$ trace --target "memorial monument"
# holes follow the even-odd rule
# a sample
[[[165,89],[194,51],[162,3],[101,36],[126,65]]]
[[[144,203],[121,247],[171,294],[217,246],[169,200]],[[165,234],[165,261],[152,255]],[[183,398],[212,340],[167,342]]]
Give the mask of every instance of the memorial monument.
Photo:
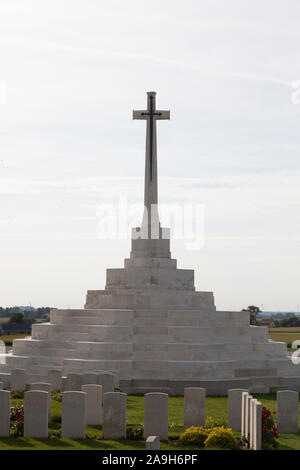
[[[151,391],[160,391],[172,394],[182,394],[184,387],[205,387],[208,394],[227,394],[227,389],[242,388],[266,393],[270,387],[300,389],[300,375],[299,366],[294,365],[288,357],[286,344],[269,341],[267,327],[250,326],[248,312],[216,311],[213,292],[196,292],[194,285],[194,271],[190,269],[178,269],[176,260],[171,258],[169,230],[161,227],[158,214],[156,122],[160,120],[171,119],[169,111],[156,110],[156,92],[147,92],[147,110],[133,112],[133,119],[146,120],[146,145],[144,211],[141,227],[133,229],[130,258],[124,260],[124,268],[108,269],[105,290],[88,290],[84,309],[52,309],[49,323],[33,324],[31,338],[14,340],[12,353],[6,356],[6,364],[0,365],[0,382],[9,383],[12,369],[25,369],[27,383],[44,382],[49,369],[58,369],[63,376],[70,372],[82,373],[95,370],[117,370],[120,374],[120,391],[131,393],[143,393]],[[235,296],[234,286],[228,285]]]

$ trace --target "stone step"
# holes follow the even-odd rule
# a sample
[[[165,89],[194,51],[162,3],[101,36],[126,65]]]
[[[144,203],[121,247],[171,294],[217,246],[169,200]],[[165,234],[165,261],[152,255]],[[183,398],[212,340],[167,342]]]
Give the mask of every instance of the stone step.
[[[45,363],[41,364],[36,364],[32,366],[31,371],[32,374],[42,375],[47,376],[48,370],[50,370],[54,368],[53,364],[50,364],[48,360],[47,362],[45,357]],[[55,365],[55,369],[60,370],[62,371],[63,365],[63,364],[59,365]]]
[[[243,369],[235,369],[234,371],[235,377],[264,377],[275,376],[277,371],[277,369],[276,368],[268,369],[258,369],[260,368],[254,369],[245,368]]]

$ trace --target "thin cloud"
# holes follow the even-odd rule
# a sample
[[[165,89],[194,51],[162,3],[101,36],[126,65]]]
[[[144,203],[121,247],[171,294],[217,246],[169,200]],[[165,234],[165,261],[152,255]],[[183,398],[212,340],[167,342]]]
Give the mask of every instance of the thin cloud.
[[[250,81],[258,81],[265,82],[291,88],[291,80],[284,80],[280,78],[262,74],[263,75],[230,71],[205,65],[200,65],[196,63],[177,60],[169,58],[121,51],[98,49],[94,48],[60,44],[48,42],[34,42],[29,41],[15,42],[14,40],[14,44],[21,47],[27,47],[45,49],[67,53],[86,54],[96,56],[100,56],[124,58],[134,60],[149,61],[180,68],[193,70],[205,73],[210,75]]]

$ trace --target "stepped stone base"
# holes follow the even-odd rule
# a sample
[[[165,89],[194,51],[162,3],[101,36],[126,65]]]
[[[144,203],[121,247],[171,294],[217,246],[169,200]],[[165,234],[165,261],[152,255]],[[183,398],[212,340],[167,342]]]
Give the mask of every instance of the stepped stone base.
[[[120,372],[120,390],[129,393],[145,393],[151,391],[159,391],[182,396],[184,387],[196,386],[206,388],[209,395],[227,394],[227,389],[244,388],[254,392],[266,393],[271,388],[300,390],[300,367],[293,364],[287,354],[286,344],[268,341],[268,328],[250,326],[248,312],[215,311],[213,292],[195,292],[193,271],[177,269],[177,261],[170,258],[169,239],[141,240],[132,240],[132,249],[130,259],[125,259],[124,269],[108,269],[107,274],[107,284],[104,290],[88,291],[84,309],[52,309],[49,323],[33,325],[31,338],[14,340],[12,353],[5,356],[5,364],[0,365],[0,381],[9,386],[11,370],[18,368],[26,369],[26,383],[45,382],[48,369],[58,369],[63,376],[70,372],[82,373],[94,370],[115,370]]]

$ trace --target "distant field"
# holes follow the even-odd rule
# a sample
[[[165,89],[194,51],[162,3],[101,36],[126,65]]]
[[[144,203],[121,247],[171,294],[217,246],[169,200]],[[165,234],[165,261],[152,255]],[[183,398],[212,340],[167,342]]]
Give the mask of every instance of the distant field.
[[[300,340],[300,327],[288,327],[284,328],[271,328],[269,331],[269,339],[273,340],[274,341],[284,342],[288,344],[292,344],[294,340]]]
[[[10,317],[0,317],[0,324],[8,322],[9,318]]]

